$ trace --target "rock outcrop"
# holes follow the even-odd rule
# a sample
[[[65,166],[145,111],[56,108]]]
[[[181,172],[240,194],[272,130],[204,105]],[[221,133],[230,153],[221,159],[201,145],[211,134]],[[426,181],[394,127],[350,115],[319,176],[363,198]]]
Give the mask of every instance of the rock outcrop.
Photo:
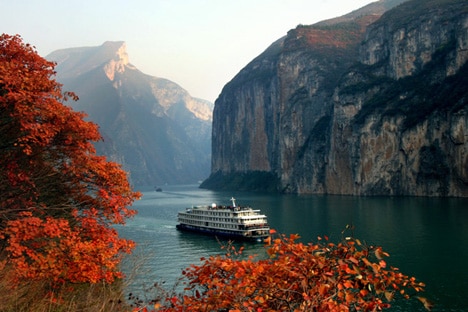
[[[382,0],[343,17],[308,26],[301,25],[290,31],[249,64],[226,86],[215,104],[213,120],[212,151],[212,175],[201,186],[216,189],[229,188],[276,191],[290,193],[314,193],[366,195],[468,196],[468,120],[467,116],[468,78],[468,2],[460,0],[436,0],[386,1]],[[396,6],[382,15],[384,9]]]
[[[64,90],[70,90],[76,93],[80,99],[77,103],[72,103],[74,109],[86,112],[91,120],[99,124],[104,140],[96,145],[99,152],[120,163],[129,171],[132,183],[138,186],[157,186],[165,184],[196,183],[209,175],[211,154],[210,141],[213,104],[207,101],[191,97],[186,90],[170,80],[150,76],[143,73],[130,63],[126,48],[125,42],[106,42],[101,46],[59,50],[48,55],[47,59],[57,62],[57,80],[64,85]]]

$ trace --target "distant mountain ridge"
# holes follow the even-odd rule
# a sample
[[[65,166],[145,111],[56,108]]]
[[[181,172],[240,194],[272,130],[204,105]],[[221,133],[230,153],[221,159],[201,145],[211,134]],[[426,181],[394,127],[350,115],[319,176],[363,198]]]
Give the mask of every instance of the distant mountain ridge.
[[[380,0],[344,16],[310,25],[300,25],[291,30],[243,68],[223,89],[215,104],[213,117],[212,154],[212,171],[210,177],[200,186],[209,189],[255,190],[305,194],[449,196],[468,196],[468,0]]]
[[[97,123],[105,141],[97,144],[98,151],[111,159],[123,164],[124,168],[129,171],[132,183],[138,186],[189,183],[195,183],[209,175],[211,152],[211,128],[213,104],[208,101],[191,97],[187,91],[172,81],[144,74],[129,62],[126,46],[124,41],[112,42],[108,41],[97,47],[69,48],[52,52],[45,58],[56,62],[57,80],[64,85],[63,89],[75,92],[81,100],[72,104],[74,109],[86,112],[91,120]]]

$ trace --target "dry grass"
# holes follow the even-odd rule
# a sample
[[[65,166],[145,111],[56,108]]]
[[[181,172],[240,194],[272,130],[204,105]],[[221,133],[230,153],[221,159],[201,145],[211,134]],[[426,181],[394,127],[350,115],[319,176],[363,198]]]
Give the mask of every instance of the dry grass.
[[[0,267],[0,292],[2,299],[0,302],[0,311],[3,312],[69,312],[90,312],[111,311],[120,312],[129,311],[132,309],[123,301],[122,285],[121,281],[110,285],[104,283],[98,284],[68,284],[64,285],[59,288],[51,288],[51,284],[46,281],[35,281],[16,283],[14,281],[14,270],[6,266]]]
[[[54,289],[49,281],[26,281],[19,283],[15,282],[15,276],[14,269],[10,266],[5,266],[5,256],[0,254],[0,312],[101,312],[126,312],[142,310],[147,305],[151,305],[158,301],[163,302],[168,298],[176,295],[176,285],[166,290],[161,284],[155,283],[146,287],[142,299],[134,295],[125,293],[126,284],[149,272],[150,268],[146,265],[148,260],[153,256],[149,254],[147,248],[140,248],[124,258],[125,265],[131,268],[125,279],[111,284],[102,283],[94,284],[66,284]]]

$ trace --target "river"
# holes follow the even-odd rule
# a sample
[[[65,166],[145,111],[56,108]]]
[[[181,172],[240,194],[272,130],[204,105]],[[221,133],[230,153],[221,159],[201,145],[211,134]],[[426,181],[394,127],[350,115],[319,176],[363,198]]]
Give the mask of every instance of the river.
[[[403,197],[365,197],[312,195],[308,196],[260,194],[241,192],[218,192],[200,189],[195,185],[165,186],[162,192],[144,191],[142,199],[133,205],[139,214],[118,230],[122,236],[134,240],[138,245],[133,255],[127,258],[123,267],[128,279],[128,291],[144,297],[145,290],[156,282],[172,287],[181,275],[182,270],[192,264],[198,264],[201,257],[221,253],[219,242],[210,237],[176,231],[177,212],[193,205],[204,205],[214,203],[228,205],[230,197],[235,196],[238,205],[250,205],[266,214],[271,227],[284,234],[297,233],[304,242],[315,241],[318,236],[328,236],[332,242],[339,242],[346,225],[354,226],[354,236],[369,244],[382,246],[390,255],[386,263],[399,268],[405,274],[415,277],[427,285],[424,295],[435,303],[433,311],[468,311],[468,199]],[[395,303],[389,311],[425,311],[416,300],[403,300]],[[245,243],[246,254],[262,254],[264,250],[262,244]]]

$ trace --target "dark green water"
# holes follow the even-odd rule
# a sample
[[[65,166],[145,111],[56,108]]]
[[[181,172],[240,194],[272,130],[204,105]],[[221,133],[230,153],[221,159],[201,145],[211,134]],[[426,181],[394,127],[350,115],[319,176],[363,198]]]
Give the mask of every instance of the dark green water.
[[[234,195],[239,205],[248,205],[262,210],[268,217],[271,227],[284,234],[298,233],[304,242],[315,241],[317,237],[326,235],[336,242],[342,238],[342,232],[347,225],[353,225],[355,237],[370,244],[382,246],[390,255],[386,263],[399,268],[405,274],[415,277],[427,285],[424,295],[435,303],[434,311],[468,311],[468,199],[447,199],[395,197],[302,196],[284,195],[261,195],[249,193],[226,193],[203,190],[194,185],[165,187],[163,192],[143,192],[143,198],[133,206],[140,213],[124,227],[118,229],[122,235],[137,242],[139,246],[132,258],[128,260],[125,269],[130,281],[129,291],[143,293],[142,289],[156,282],[166,281],[166,285],[172,285],[181,275],[181,270],[193,263],[199,263],[199,258],[221,253],[218,242],[210,237],[178,232],[175,228],[177,212],[193,205],[210,204],[229,204],[229,199]],[[416,300],[397,302],[390,311],[425,311]],[[251,254],[261,254],[263,250],[262,244],[246,244],[246,253]]]

